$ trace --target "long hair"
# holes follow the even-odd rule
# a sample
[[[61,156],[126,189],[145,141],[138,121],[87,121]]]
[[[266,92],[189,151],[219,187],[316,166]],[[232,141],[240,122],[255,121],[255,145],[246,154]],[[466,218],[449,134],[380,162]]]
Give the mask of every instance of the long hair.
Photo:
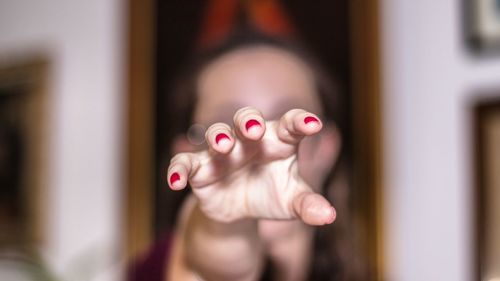
[[[165,165],[172,155],[169,149],[175,137],[186,132],[193,123],[193,113],[197,105],[197,88],[199,75],[207,65],[224,55],[236,50],[258,46],[269,46],[286,51],[296,56],[304,62],[313,72],[317,91],[322,107],[322,118],[327,122],[333,122],[343,137],[346,130],[346,117],[345,106],[339,83],[322,68],[318,60],[307,51],[305,47],[297,42],[287,39],[272,37],[250,30],[241,30],[234,33],[223,43],[207,51],[195,54],[191,62],[186,65],[165,99],[167,111],[167,120],[176,120],[169,123],[169,129],[165,138],[166,142],[160,145],[165,148],[162,155]],[[322,192],[329,201],[333,202],[339,214],[336,222],[330,225],[317,228],[314,240],[314,256],[309,267],[310,273],[308,280],[320,281],[325,280],[366,280],[364,266],[352,259],[354,250],[352,246],[353,242],[349,240],[350,229],[348,215],[348,204],[346,196],[336,199],[336,182],[348,181],[345,171],[349,165],[349,157],[343,144],[338,161],[333,167],[323,185]],[[184,192],[169,193],[166,203],[169,205],[168,210],[169,226],[174,227],[177,213],[184,199],[188,193],[187,188]],[[269,263],[261,280],[271,280],[273,266]],[[340,193],[346,193],[344,188]]]

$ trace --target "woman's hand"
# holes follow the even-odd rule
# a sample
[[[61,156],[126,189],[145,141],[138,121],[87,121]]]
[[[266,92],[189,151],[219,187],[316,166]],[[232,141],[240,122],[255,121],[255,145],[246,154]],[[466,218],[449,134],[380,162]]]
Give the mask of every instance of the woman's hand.
[[[220,222],[230,222],[245,218],[266,219],[288,219],[299,218],[309,225],[320,225],[332,223],[335,219],[335,210],[324,197],[314,192],[299,175],[297,160],[298,145],[304,137],[316,134],[321,130],[322,124],[317,116],[300,109],[290,110],[277,121],[265,121],[261,113],[254,108],[246,107],[238,111],[234,116],[234,128],[224,123],[213,124],[206,132],[206,139],[209,149],[196,153],[181,153],[172,158],[168,171],[169,186],[176,191],[187,187],[188,180],[198,201],[200,208],[207,217]]]

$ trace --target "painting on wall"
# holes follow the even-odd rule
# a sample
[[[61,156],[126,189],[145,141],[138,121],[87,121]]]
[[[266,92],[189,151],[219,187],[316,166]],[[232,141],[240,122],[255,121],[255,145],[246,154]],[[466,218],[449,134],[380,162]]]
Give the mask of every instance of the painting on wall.
[[[476,242],[477,280],[485,281],[500,280],[500,172],[500,92],[497,99],[480,103],[475,110],[475,121],[476,181]]]
[[[45,172],[43,163],[45,148],[45,112],[48,64],[46,60],[40,58],[30,59],[23,57],[19,59],[0,60],[0,218],[0,247],[31,246],[38,245],[42,239],[43,211],[43,189]]]
[[[500,0],[463,0],[466,21],[465,22],[465,31],[467,43],[471,50],[476,53],[485,54],[500,53]]]

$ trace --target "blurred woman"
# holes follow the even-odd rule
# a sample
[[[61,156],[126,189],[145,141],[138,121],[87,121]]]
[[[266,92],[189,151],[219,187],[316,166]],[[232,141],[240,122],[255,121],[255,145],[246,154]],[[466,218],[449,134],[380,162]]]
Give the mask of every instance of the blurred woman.
[[[246,30],[232,35],[220,45],[200,55],[189,68],[169,101],[174,117],[171,129],[178,135],[172,145],[172,157],[166,176],[170,188],[176,191],[189,187],[192,191],[183,203],[164,263],[164,279],[170,280],[365,280],[366,269],[351,256],[355,255],[346,238],[345,223],[335,223],[336,213],[329,200],[322,195],[345,194],[347,185],[337,162],[341,154],[341,134],[337,125],[340,116],[339,97],[335,85],[324,73],[313,58],[295,43]],[[345,198],[338,198],[335,202],[345,208]]]
[[[321,69],[318,63],[290,34],[293,30],[278,0],[256,1],[211,0],[207,6],[200,39],[201,48],[175,85],[174,91],[166,95],[167,104],[162,105],[168,114],[169,126],[164,130],[170,143],[161,145],[167,147],[164,180],[173,191],[168,197],[167,205],[177,217],[144,260],[132,268],[131,280],[218,280],[368,280],[366,262],[359,256],[351,225],[355,224],[355,219],[350,217],[346,158],[342,150],[343,106],[337,83]]]

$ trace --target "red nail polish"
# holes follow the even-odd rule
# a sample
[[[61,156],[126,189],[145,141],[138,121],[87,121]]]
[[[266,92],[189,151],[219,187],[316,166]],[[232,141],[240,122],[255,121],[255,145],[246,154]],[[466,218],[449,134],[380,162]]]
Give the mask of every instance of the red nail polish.
[[[260,124],[257,120],[253,119],[252,119],[248,121],[247,121],[245,125],[247,131],[254,126],[260,126],[258,127],[262,126]]]
[[[172,186],[176,181],[180,180],[180,175],[176,172],[172,174],[170,178],[170,182]]]
[[[307,124],[311,122],[315,122],[319,123],[319,120],[317,118],[310,116],[309,116],[304,119],[304,123]]]
[[[227,134],[221,133],[217,135],[216,138],[216,143],[218,144],[220,140],[225,139],[229,139],[227,140],[231,139],[226,135]]]

